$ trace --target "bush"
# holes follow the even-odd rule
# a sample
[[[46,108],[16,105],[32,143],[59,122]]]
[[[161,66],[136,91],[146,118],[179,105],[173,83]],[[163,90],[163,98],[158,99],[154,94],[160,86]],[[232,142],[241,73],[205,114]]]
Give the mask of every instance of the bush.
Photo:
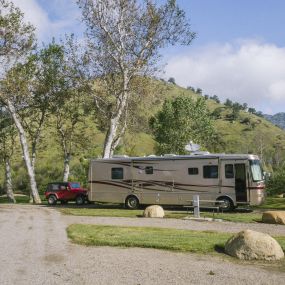
[[[267,194],[271,196],[280,194],[285,193],[285,166],[282,167],[275,171],[268,181],[267,186]]]

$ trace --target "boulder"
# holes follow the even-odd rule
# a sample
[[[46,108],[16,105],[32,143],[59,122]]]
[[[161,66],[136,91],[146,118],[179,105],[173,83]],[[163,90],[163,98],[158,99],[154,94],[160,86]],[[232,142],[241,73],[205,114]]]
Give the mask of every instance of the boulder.
[[[144,217],[157,218],[163,218],[164,216],[164,211],[162,207],[158,205],[151,205],[153,206],[148,206],[144,211],[143,215]]]
[[[267,234],[262,233],[250,230],[246,230],[241,232],[240,232],[229,239],[226,243],[225,248],[225,252],[230,255],[237,258],[245,260],[278,260],[283,258],[284,256],[283,250],[277,241]]]
[[[267,211],[263,213],[262,218],[262,222],[266,223],[275,224],[280,224],[285,225],[285,211]]]

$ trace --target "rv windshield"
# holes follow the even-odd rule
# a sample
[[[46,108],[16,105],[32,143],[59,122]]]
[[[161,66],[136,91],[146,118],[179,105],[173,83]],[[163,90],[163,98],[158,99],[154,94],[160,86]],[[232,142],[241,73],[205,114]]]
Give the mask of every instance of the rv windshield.
[[[261,169],[260,161],[258,160],[250,160],[250,165],[252,177],[254,182],[263,180],[262,167]]]

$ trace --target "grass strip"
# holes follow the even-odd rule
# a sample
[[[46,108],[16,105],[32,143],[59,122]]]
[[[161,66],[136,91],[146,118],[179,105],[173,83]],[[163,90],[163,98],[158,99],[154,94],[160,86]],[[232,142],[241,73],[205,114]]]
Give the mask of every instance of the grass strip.
[[[206,254],[219,252],[223,250],[225,242],[234,234],[228,233],[224,233],[212,231],[199,231],[146,227],[128,227],[110,226],[94,225],[72,224],[67,229],[68,236],[73,242],[88,246],[101,246],[124,247],[129,247],[152,248],[172,251],[202,253]],[[284,251],[285,249],[285,237],[275,237],[281,246]]]
[[[113,217],[127,217],[132,218],[141,217],[143,213],[143,210],[131,210],[120,208],[87,208],[64,208],[59,210],[65,215],[84,216],[90,216]],[[261,213],[217,213],[213,214],[209,212],[202,212],[200,217],[207,217],[226,220],[226,221],[250,223],[254,222],[261,221]],[[181,219],[190,216],[194,216],[189,213],[185,211],[175,211],[165,210],[165,218],[172,218]]]
[[[265,201],[262,205],[258,206],[256,206],[253,208],[264,210],[270,209],[277,210],[285,210],[285,198],[268,197],[267,196]]]
[[[74,242],[80,244],[91,246],[108,246],[131,247],[151,248],[185,252],[191,252],[204,253],[215,252],[215,249],[222,247],[225,242],[230,236],[228,233],[220,233],[208,231],[201,232],[197,231],[170,229],[147,227],[129,227],[107,226],[92,225],[72,224],[67,229],[68,237]]]

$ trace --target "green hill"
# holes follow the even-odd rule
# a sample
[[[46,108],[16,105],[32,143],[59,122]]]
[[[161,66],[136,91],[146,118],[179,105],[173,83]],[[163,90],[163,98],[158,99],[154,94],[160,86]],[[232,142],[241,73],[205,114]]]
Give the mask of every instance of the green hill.
[[[281,163],[284,156],[285,132],[265,119],[241,110],[235,119],[231,117],[232,109],[209,99],[207,99],[207,106],[215,119],[214,124],[217,134],[217,138],[216,143],[208,150],[211,152],[234,153],[254,153],[259,155],[263,160],[265,166],[270,170],[272,167]],[[132,156],[141,156],[155,154],[155,142],[152,137],[148,124],[149,118],[153,115],[161,108],[163,103],[166,98],[173,98],[179,96],[188,96],[195,98],[201,95],[173,84],[162,81],[152,80],[149,84],[147,91],[137,101],[134,111],[136,119],[130,121],[130,126],[128,131],[125,135],[116,153],[125,154]],[[80,124],[78,131],[84,139],[84,147],[77,147],[72,154],[71,171],[70,180],[78,180],[86,184],[88,167],[89,163],[88,159],[92,157],[97,157],[101,155],[102,147],[104,138],[104,134],[96,128],[94,117],[90,115],[86,119],[85,123]],[[39,150],[36,167],[37,181],[40,189],[43,190],[48,182],[55,180],[61,180],[63,165],[63,158],[58,144],[56,138],[57,134],[51,123],[44,131]],[[18,190],[24,190],[28,188],[28,181],[19,145],[17,145],[13,161],[12,160],[14,188]],[[4,168],[0,169],[0,188],[4,181]]]

